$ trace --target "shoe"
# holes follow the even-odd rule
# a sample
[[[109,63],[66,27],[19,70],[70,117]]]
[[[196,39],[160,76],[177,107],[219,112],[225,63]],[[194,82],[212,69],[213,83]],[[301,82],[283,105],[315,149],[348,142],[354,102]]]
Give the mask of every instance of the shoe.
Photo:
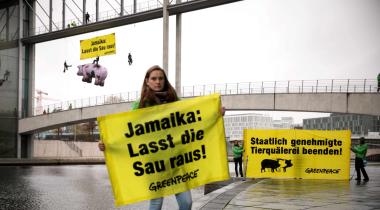
[[[367,182],[369,181],[369,179],[365,179],[362,181]]]

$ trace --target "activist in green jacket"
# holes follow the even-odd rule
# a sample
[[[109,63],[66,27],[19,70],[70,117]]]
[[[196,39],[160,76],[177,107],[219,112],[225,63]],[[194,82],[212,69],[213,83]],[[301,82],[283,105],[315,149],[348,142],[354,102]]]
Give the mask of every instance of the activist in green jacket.
[[[355,154],[355,168],[357,175],[357,176],[355,180],[361,181],[361,173],[359,172],[362,172],[364,179],[365,182],[369,181],[369,178],[364,167],[364,162],[366,155],[368,147],[368,146],[365,142],[365,141],[364,137],[361,137],[360,140],[360,144],[355,146],[352,148],[351,149]]]
[[[234,157],[235,169],[236,177],[238,177],[239,173],[241,177],[243,177],[242,164],[242,154],[244,150],[242,146],[240,146],[238,141],[236,139],[232,148],[233,155]]]
[[[241,158],[242,156],[243,151],[243,147],[238,144],[236,140],[235,142],[237,143],[234,143],[234,146],[232,148],[234,158]]]

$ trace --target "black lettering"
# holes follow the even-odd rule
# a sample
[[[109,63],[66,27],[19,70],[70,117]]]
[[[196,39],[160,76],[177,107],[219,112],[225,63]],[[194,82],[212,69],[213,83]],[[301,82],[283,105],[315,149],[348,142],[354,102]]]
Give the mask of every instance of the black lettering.
[[[133,152],[133,149],[131,144],[130,143],[127,145],[130,156],[130,157],[134,157],[139,156],[138,154]]]
[[[155,153],[158,151],[158,147],[156,142],[154,141],[150,142],[149,145],[150,149],[151,147],[150,152]]]
[[[141,155],[149,154],[149,151],[147,145],[143,144],[140,144],[139,147],[140,151],[139,149],[140,156]]]
[[[158,144],[160,145],[160,149],[162,150],[166,150],[168,148],[168,144],[167,144],[165,139],[160,139],[162,140],[159,140]]]
[[[129,133],[125,133],[125,136],[128,138],[132,137],[134,134],[134,132],[133,127],[131,122],[128,122],[128,125]]]
[[[170,123],[170,122],[169,118],[163,118],[161,121],[161,125],[162,129],[165,129],[163,130],[170,128],[171,128]]]
[[[180,114],[180,112],[176,112],[176,121],[179,127],[181,125],[186,125],[187,124],[185,120],[184,119],[184,114]]]
[[[159,120],[155,120],[153,121],[145,122],[145,125],[146,133],[150,133],[150,131],[155,132],[157,128],[157,131],[160,131],[161,129],[160,125],[160,121]]]
[[[187,119],[187,123],[190,123],[188,124],[195,122],[196,122],[196,120],[194,112],[189,112],[186,114],[188,118]]]
[[[133,168],[138,171],[134,173],[136,176],[142,176],[144,173],[144,169],[140,167],[142,164],[140,161],[136,161],[133,165]]]
[[[135,131],[137,136],[145,134],[144,127],[143,125],[139,124],[138,123],[135,127],[136,130]]]
[[[200,159],[201,159],[201,155],[200,152],[201,154],[200,150],[196,149],[198,150],[194,150],[193,153],[194,157],[194,161],[196,161]]]

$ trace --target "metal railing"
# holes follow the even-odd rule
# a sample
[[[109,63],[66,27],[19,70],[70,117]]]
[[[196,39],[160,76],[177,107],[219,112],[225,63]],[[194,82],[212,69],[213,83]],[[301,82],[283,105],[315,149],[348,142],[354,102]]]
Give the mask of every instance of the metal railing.
[[[224,95],[262,94],[269,94],[273,93],[280,94],[284,94],[319,93],[377,93],[377,80],[373,79],[337,79],[335,80],[303,80],[281,81],[272,81],[250,82],[235,83],[215,84],[204,85],[184,86],[181,90],[183,98],[190,97],[202,96],[217,93]],[[65,101],[58,103],[47,105],[42,107],[36,107],[34,114],[39,115],[45,113],[49,113],[73,109],[94,106],[119,103],[128,102],[132,102],[136,100],[140,97],[140,91],[132,91],[134,92],[129,92],[92,97]]]
[[[146,1],[137,3],[136,8],[136,13],[144,12],[147,11],[157,9],[162,7],[162,1],[156,0],[148,0]],[[86,24],[78,22],[78,20],[74,18],[75,19],[66,20],[66,25],[64,29],[61,22],[54,22],[52,29],[52,33],[54,31],[62,30],[68,28],[77,27]],[[112,19],[119,17],[120,17],[120,12],[118,12],[114,10],[110,10],[106,11],[100,11],[98,21],[102,21]],[[38,35],[51,32],[43,25],[32,29],[31,31],[34,32],[32,35]],[[124,7],[124,11],[125,11],[123,16],[127,16],[133,14],[133,5],[125,5]],[[97,22],[95,18],[96,14],[90,14],[90,22],[88,23],[92,23]],[[173,1],[169,1],[169,4],[176,4],[176,1],[172,0]],[[195,1],[193,0],[182,0],[181,4],[182,3],[191,1]],[[75,23],[75,26],[72,26],[71,23]],[[67,25],[70,25],[70,27],[67,27]]]

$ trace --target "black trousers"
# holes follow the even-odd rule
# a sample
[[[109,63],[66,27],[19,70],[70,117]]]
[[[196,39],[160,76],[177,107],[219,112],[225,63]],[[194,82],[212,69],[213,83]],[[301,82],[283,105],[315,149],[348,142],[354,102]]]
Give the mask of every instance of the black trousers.
[[[357,180],[360,180],[361,178],[361,173],[363,174],[364,178],[364,180],[369,180],[369,178],[364,167],[364,163],[362,158],[357,158],[356,156],[355,161],[355,168],[357,175]]]
[[[242,157],[238,157],[240,158],[234,158],[235,168],[236,177],[238,177],[238,166],[239,164],[239,168],[241,177],[243,177],[242,166]]]

